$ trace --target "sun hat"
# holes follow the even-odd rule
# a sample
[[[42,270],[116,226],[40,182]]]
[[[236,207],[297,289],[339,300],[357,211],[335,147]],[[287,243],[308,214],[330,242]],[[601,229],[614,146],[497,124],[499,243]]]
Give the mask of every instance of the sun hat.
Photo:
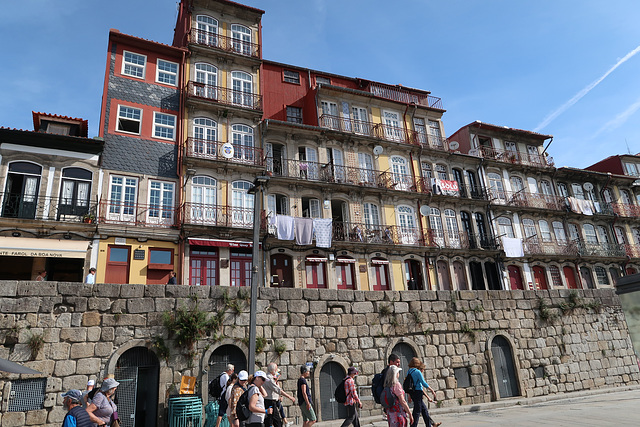
[[[74,389],[72,389],[61,395],[63,398],[67,398],[71,399],[71,400],[79,403],[80,402],[82,398],[82,394],[80,390]]]
[[[244,381],[248,380],[248,372],[244,370],[241,370],[238,374],[238,378],[240,381]]]
[[[265,372],[260,370],[254,373],[254,378],[261,377],[266,380],[267,376]]]
[[[103,382],[100,389],[102,391],[106,391],[116,387],[120,384],[113,378],[108,378],[103,381]]]

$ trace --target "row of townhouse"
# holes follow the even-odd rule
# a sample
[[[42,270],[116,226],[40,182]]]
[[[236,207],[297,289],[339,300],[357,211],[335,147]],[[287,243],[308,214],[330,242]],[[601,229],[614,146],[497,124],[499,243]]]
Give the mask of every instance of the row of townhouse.
[[[423,90],[337,75],[261,59],[261,10],[228,1],[193,1],[181,1],[172,47],[110,30],[99,136],[88,139],[86,120],[34,112],[34,132],[0,128],[0,174],[3,186],[0,237],[0,276],[5,279],[31,279],[46,271],[48,280],[82,281],[90,267],[97,267],[97,283],[167,284],[171,271],[177,272],[179,284],[249,286],[252,274],[253,226],[260,223],[261,266],[267,286],[371,290],[400,289],[538,289],[606,287],[640,267],[640,230],[637,156],[615,156],[586,169],[556,168],[547,152],[552,136],[475,121],[445,137],[442,100]],[[254,218],[255,195],[261,196],[260,218]],[[265,177],[264,193],[256,192],[256,177]]]

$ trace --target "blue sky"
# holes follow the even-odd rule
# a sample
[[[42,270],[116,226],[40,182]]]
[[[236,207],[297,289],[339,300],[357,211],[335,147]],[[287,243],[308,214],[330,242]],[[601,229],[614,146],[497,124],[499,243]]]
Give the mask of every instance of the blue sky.
[[[263,9],[263,58],[333,73],[424,89],[443,99],[446,111],[443,120],[447,135],[475,120],[554,135],[549,151],[559,166],[585,167],[609,155],[640,152],[640,24],[640,3],[636,0],[548,0],[526,1],[500,0],[400,0],[396,2],[377,0],[247,0],[242,3]],[[97,136],[109,28],[116,28],[122,32],[168,44],[172,41],[177,9],[177,0],[25,0],[4,2],[0,25],[0,126],[32,130],[31,110],[89,119],[89,136]]]

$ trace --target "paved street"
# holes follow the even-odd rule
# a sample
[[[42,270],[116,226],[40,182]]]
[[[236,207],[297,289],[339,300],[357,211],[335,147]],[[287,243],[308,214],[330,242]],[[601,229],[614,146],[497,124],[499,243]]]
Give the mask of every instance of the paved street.
[[[431,411],[434,420],[443,423],[441,427],[467,427],[498,426],[521,427],[559,426],[563,427],[606,426],[640,426],[640,387],[572,393],[565,398],[558,399],[554,396],[541,397],[529,399],[519,398],[464,407],[435,409]],[[386,427],[387,423],[380,418],[372,418],[362,419],[362,427]],[[340,426],[340,422],[336,421],[326,423],[318,423],[318,427]],[[422,419],[418,427],[425,427]]]

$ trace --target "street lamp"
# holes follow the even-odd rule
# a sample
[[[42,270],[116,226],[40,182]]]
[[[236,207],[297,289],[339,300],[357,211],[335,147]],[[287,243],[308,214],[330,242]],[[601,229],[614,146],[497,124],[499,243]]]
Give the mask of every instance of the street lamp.
[[[261,226],[262,197],[264,189],[270,178],[267,176],[257,176],[253,182],[253,186],[248,192],[254,195],[254,212],[253,241],[252,264],[251,296],[250,307],[250,329],[249,344],[248,367],[249,371],[254,373],[255,367],[256,335],[256,317],[257,305],[258,287],[262,277],[262,272],[259,261],[260,226]]]

